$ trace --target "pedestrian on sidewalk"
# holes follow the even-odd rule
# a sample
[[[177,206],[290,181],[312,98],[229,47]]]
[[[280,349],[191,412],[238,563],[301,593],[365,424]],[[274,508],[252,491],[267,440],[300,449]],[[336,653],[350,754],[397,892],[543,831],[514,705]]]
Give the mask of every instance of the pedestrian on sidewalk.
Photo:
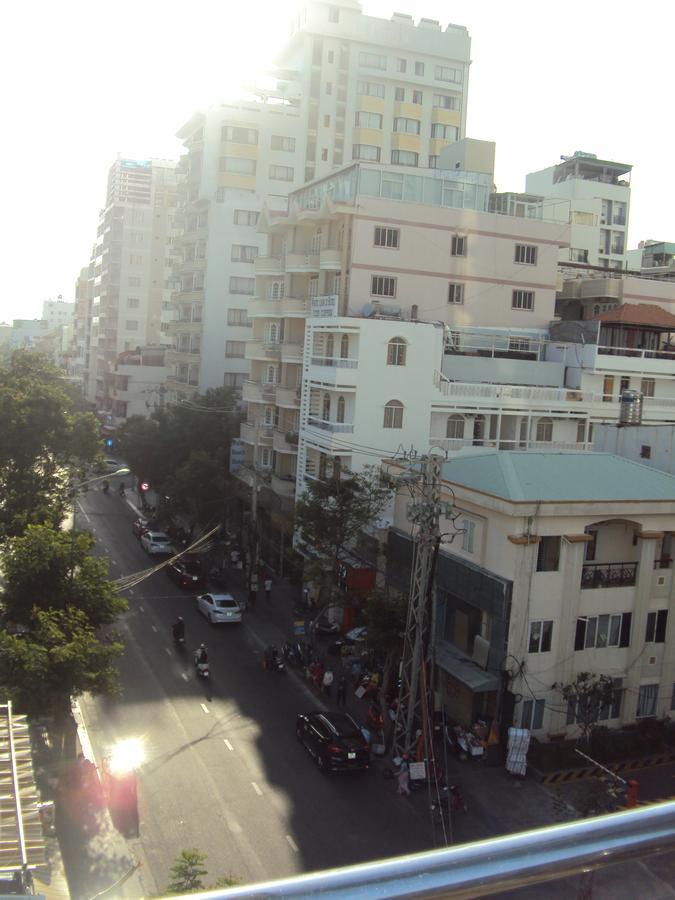
[[[331,696],[333,682],[334,678],[333,673],[331,669],[326,669],[323,675],[322,684],[322,689],[324,694],[329,697]]]
[[[337,688],[336,700],[338,707],[346,705],[346,701],[347,681],[346,677],[342,675],[339,680]]]
[[[271,577],[267,577],[264,582],[265,596],[267,603],[271,603],[272,581]]]
[[[408,756],[407,754],[403,754],[400,761],[398,774],[397,775],[398,782],[397,795],[410,796],[411,792],[409,786],[410,770]]]

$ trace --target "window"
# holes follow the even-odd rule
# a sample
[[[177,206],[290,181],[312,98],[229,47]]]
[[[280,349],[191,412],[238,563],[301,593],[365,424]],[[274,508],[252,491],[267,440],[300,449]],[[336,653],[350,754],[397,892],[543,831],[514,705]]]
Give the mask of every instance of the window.
[[[665,643],[667,619],[668,613],[668,609],[662,609],[657,611],[648,612],[646,625],[645,642],[650,643]]]
[[[345,419],[345,401],[344,396],[339,396],[337,400],[336,413],[336,421],[339,423],[344,423]]]
[[[418,162],[419,154],[416,152],[404,150],[391,150],[391,163],[393,164],[409,166],[417,166]]]
[[[242,386],[244,381],[246,377],[244,373],[240,373],[226,372],[224,375],[224,387],[233,387],[237,388]]]
[[[420,134],[420,124],[419,120],[402,117],[396,117],[394,120],[394,131],[401,133]]]
[[[325,92],[328,96],[332,95],[332,89],[333,85],[332,82],[328,81],[325,86]]]
[[[620,377],[619,394],[620,398],[623,392],[630,389],[630,378],[626,376]]]
[[[234,224],[237,225],[253,226],[257,225],[259,214],[258,212],[254,211],[235,209],[234,212]]]
[[[371,96],[384,99],[385,95],[385,86],[382,84],[363,81],[357,81],[357,93],[361,95]]]
[[[560,536],[544,536],[539,539],[536,571],[543,572],[558,571],[559,567],[561,540]]]
[[[455,126],[439,123],[433,123],[431,126],[431,138],[438,139],[442,139],[455,141],[458,140],[459,134],[459,128]]]
[[[380,162],[381,148],[373,145],[354,144],[352,148],[352,159],[376,162]]]
[[[226,341],[225,350],[225,356],[229,358],[244,358],[246,341]]]
[[[603,396],[602,398],[604,402],[610,402],[613,400],[614,386],[614,376],[610,375],[605,375],[603,381]]]
[[[268,284],[267,291],[268,298],[274,300],[282,299],[285,294],[285,283],[282,281],[275,281]]]
[[[130,287],[139,287],[142,282],[141,276],[129,276],[128,283]]]
[[[138,254],[132,253],[129,257],[129,261],[131,265],[141,265],[143,262],[143,254]]]
[[[436,169],[438,166],[438,159],[439,159],[438,155],[430,155],[428,159],[428,167],[431,169]]]
[[[424,76],[425,64],[419,61],[415,63],[415,76]]]
[[[445,66],[435,65],[434,76],[436,80],[444,81],[459,84],[461,84],[463,80],[463,73],[461,69]]]
[[[130,331],[137,331],[140,323],[136,320],[127,320],[125,323],[125,330]]]
[[[545,706],[545,699],[534,699],[532,700],[524,700],[522,705],[521,718],[521,728],[532,730],[538,730],[542,728],[543,724],[543,717]]]
[[[398,58],[397,61],[396,71],[400,73],[406,73],[407,67],[407,60],[402,58]]]
[[[641,445],[640,454],[640,458],[651,459],[651,445]]]
[[[345,359],[349,358],[349,337],[347,334],[343,334],[341,338],[340,349],[340,358]]]
[[[628,613],[593,616],[582,616],[577,619],[574,651],[592,648],[619,647],[624,648],[630,646],[630,632],[632,617],[632,613]]]
[[[515,256],[514,261],[517,263],[536,265],[537,259],[537,247],[533,245],[516,244],[515,249]]]
[[[399,249],[399,242],[400,230],[396,228],[380,227],[375,227],[374,236],[374,246],[396,249]]]
[[[258,247],[245,245],[232,245],[231,256],[231,260],[240,262],[253,263],[258,255]]]
[[[227,309],[227,325],[250,327],[251,323],[248,318],[246,309]]]
[[[420,90],[413,90],[412,95],[412,103],[419,105],[423,104],[423,92]]]
[[[127,307],[130,308],[139,308],[140,302],[139,298],[128,297],[127,302]]]
[[[330,396],[327,392],[323,394],[322,403],[322,418],[325,422],[330,420]]]
[[[358,56],[358,64],[361,66],[382,70],[386,70],[387,66],[387,57],[384,55],[366,52],[360,52]]]
[[[448,303],[455,304],[462,304],[464,299],[464,283],[449,283],[448,288]]]
[[[289,152],[294,152],[296,147],[296,141],[295,137],[276,135],[272,135],[271,140],[271,149],[273,150]]]
[[[405,366],[406,362],[406,341],[402,338],[396,337],[388,342],[387,359],[387,365],[398,366]]]
[[[447,109],[456,110],[460,110],[460,98],[452,95],[434,94],[433,97],[433,107]]]
[[[533,310],[534,308],[534,291],[514,290],[512,294],[512,309]]]
[[[475,523],[468,519],[463,519],[461,523],[462,533],[462,549],[469,554],[474,552]]]
[[[621,704],[623,693],[623,678],[612,678],[612,697],[609,703],[602,706],[601,707],[597,718],[602,721],[609,719],[616,719],[620,717],[621,709]]]
[[[384,414],[383,427],[393,429],[402,429],[403,413],[403,404],[395,399],[387,403],[384,408]]]
[[[552,441],[553,422],[551,418],[543,417],[538,420],[536,428],[536,441],[540,442],[549,443]]]
[[[640,685],[639,690],[636,717],[656,716],[656,712],[659,684],[654,684]]]
[[[381,114],[362,111],[357,111],[355,114],[355,125],[358,127],[363,127],[381,130],[383,122],[383,117]]]
[[[255,292],[255,279],[242,277],[231,276],[229,280],[229,292],[232,294],[236,294],[248,296],[254,296]]]
[[[446,427],[446,437],[452,439],[463,439],[464,437],[465,420],[463,416],[457,414],[451,415],[447,418]]]
[[[334,355],[334,335],[329,333],[326,338],[325,351],[325,356],[329,359],[333,359]]]
[[[220,157],[219,164],[219,171],[237,174],[255,175],[256,171],[256,160],[239,157],[226,157]]]
[[[381,296],[394,298],[396,295],[396,278],[384,276],[371,276],[371,295],[376,296]]]
[[[269,385],[274,385],[278,383],[278,376],[276,367],[270,365],[265,369],[264,374],[263,383]]]
[[[528,651],[530,653],[541,653],[551,651],[553,620],[541,620],[539,621],[534,621],[530,623],[530,629]]]
[[[331,119],[330,115],[326,114],[324,117],[323,121],[324,127],[330,127],[330,119]]]
[[[258,130],[241,127],[231,126],[223,126],[221,132],[221,140],[239,143],[256,145],[258,142]]]
[[[293,167],[277,165],[270,165],[269,170],[269,176],[271,180],[292,181],[294,177],[294,171]]]
[[[457,257],[462,257],[466,256],[467,246],[467,241],[466,237],[458,235],[453,235],[451,241],[451,255]]]
[[[655,378],[641,378],[641,384],[640,389],[642,393],[645,397],[655,397]]]
[[[328,10],[328,20],[330,23],[337,24],[339,23],[340,11],[338,7],[331,6]]]
[[[395,101],[400,102],[405,102],[405,89],[402,87],[395,87],[394,92],[394,97]]]

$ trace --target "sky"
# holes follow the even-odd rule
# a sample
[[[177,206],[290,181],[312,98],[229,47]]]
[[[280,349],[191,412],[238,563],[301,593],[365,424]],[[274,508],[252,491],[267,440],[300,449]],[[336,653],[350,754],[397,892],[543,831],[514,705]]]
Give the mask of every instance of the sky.
[[[181,150],[175,133],[194,111],[237,95],[239,89],[265,71],[288,32],[296,0],[249,0],[245,5],[228,0],[116,0],[115,4],[94,0],[22,0],[3,9],[4,48],[0,58],[3,110],[0,138],[2,150],[5,271],[0,299],[0,320],[40,317],[43,301],[60,295],[72,301],[78,270],[87,265],[96,230],[98,210],[104,203],[108,168],[119,152],[122,156],[176,158]],[[646,239],[675,240],[675,192],[672,166],[675,4],[665,0],[642,7],[622,1],[568,0],[563,4],[529,0],[361,0],[365,14],[389,18],[394,10],[466,26],[473,40],[466,135],[497,142],[495,181],[499,190],[524,190],[526,173],[548,166],[579,149],[602,157],[634,165],[628,247]]]

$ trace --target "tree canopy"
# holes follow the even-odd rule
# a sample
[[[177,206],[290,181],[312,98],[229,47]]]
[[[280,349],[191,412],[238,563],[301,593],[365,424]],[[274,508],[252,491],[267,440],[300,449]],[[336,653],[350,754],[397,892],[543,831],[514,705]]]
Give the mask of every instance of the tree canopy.
[[[10,536],[20,534],[28,524],[46,522],[56,525],[60,522],[67,504],[68,492],[67,475],[70,468],[80,468],[93,461],[101,451],[95,418],[90,414],[78,411],[61,373],[49,364],[44,356],[26,351],[16,351],[5,365],[0,366],[0,418],[2,425],[0,432],[0,541]]]

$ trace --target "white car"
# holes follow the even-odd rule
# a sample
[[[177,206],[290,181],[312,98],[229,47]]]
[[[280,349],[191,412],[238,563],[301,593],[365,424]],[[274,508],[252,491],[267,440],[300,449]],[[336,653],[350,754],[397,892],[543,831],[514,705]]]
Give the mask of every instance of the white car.
[[[146,531],[141,535],[140,540],[141,545],[148,554],[155,555],[172,555],[174,551],[169,536],[162,532],[158,531]]]
[[[197,608],[208,620],[211,624],[228,623],[240,623],[242,619],[242,609],[238,602],[229,594],[206,593],[197,597]]]

